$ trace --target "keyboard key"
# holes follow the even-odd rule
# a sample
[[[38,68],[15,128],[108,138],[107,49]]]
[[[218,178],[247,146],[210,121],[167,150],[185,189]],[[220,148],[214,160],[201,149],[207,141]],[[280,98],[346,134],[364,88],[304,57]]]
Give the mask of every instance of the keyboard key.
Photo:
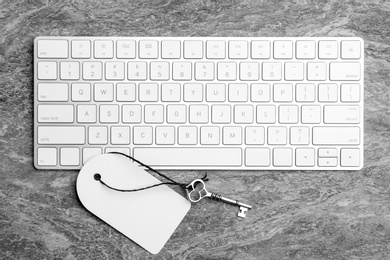
[[[203,100],[203,84],[199,83],[185,83],[184,86],[184,101],[187,102],[202,102]]]
[[[252,145],[263,145],[265,142],[265,132],[264,127],[260,126],[248,126],[246,127],[245,128],[245,144]]]
[[[123,105],[122,108],[122,122],[125,123],[141,123],[142,115],[141,109],[141,105]]]
[[[337,80],[342,81],[356,81],[360,80],[360,63],[356,62],[352,62],[348,63],[344,62],[331,62],[330,65],[330,80],[335,81]]]
[[[38,122],[45,123],[72,123],[74,120],[73,116],[74,112],[73,113],[74,109],[73,105],[38,105],[37,110],[37,116]]]
[[[130,127],[126,126],[112,126],[110,129],[111,133],[110,135],[111,137],[111,141],[110,139],[111,144],[118,145],[122,145],[129,144],[130,142]]]
[[[95,40],[94,43],[94,57],[97,58],[105,59],[109,59],[114,57],[113,46],[113,41],[111,40]]]
[[[218,145],[220,142],[220,128],[216,126],[204,126],[200,128],[200,143],[204,145]]]
[[[230,145],[238,145],[242,144],[242,128],[239,126],[226,126],[228,127],[223,127],[223,144]]]
[[[184,58],[187,59],[202,59],[203,57],[203,42],[198,40],[188,40],[184,41]]]
[[[139,58],[142,59],[157,59],[159,55],[158,50],[158,41],[154,40],[140,40],[139,43]]]
[[[118,40],[116,43],[116,55],[118,59],[132,59],[136,58],[136,42],[133,40]]]
[[[161,100],[164,102],[177,102],[181,100],[181,85],[178,83],[165,83],[161,84]]]
[[[72,58],[87,59],[91,58],[91,42],[88,40],[72,40]]]
[[[316,93],[315,89],[315,85],[311,83],[307,84],[308,83],[297,83],[296,86],[296,101],[299,102],[314,102],[316,99],[315,93]]]
[[[318,166],[323,167],[336,167],[338,164],[338,159],[336,158],[318,158]]]
[[[259,80],[259,63],[255,62],[240,62],[240,80],[247,81],[255,81]]]
[[[103,123],[118,123],[119,121],[119,106],[117,105],[100,105],[100,112],[99,110],[100,122]]]
[[[158,123],[163,123],[164,121],[164,106],[162,105],[149,105],[149,104],[144,106],[144,122],[149,124],[150,122],[151,124]]]
[[[343,106],[339,105],[337,106],[324,106],[324,123],[335,124],[356,124],[360,123],[360,107],[358,106]]]
[[[152,127],[146,126],[134,126],[133,129],[133,143],[136,145],[149,145],[153,143],[153,131]],[[141,159],[137,157],[139,161]]]
[[[79,62],[61,62],[60,65],[60,78],[63,80],[78,80],[80,77],[80,67]]]
[[[344,102],[359,102],[360,100],[360,84],[356,84],[355,83],[351,84],[341,84],[341,101]]]
[[[92,126],[88,127],[88,143],[91,144],[107,144],[108,142],[108,130],[106,126]]]
[[[100,62],[83,62],[83,79],[86,80],[101,80],[102,78],[102,63]]]
[[[290,106],[287,106],[283,105],[284,106],[279,106],[279,123],[284,124],[294,124],[298,123],[298,106],[294,105]]]
[[[261,83],[255,83],[251,84],[251,101],[254,102],[269,102],[270,100],[270,84],[266,83],[267,84]]]
[[[226,99],[226,88],[225,84],[221,83],[208,83],[210,84],[206,84],[206,101],[211,102],[224,102]]]
[[[361,46],[360,41],[343,40],[342,42],[341,40],[341,58],[344,59],[359,59],[361,55]]]
[[[338,100],[338,88],[337,84],[318,84],[318,101],[321,102],[337,102]]]
[[[192,63],[190,62],[173,62],[173,66],[172,71],[173,69],[172,76],[173,80],[191,80],[192,78]]]
[[[80,163],[80,152],[79,148],[75,147],[65,147],[60,149],[60,164],[64,166],[78,166]]]
[[[106,80],[124,80],[125,78],[125,66],[124,62],[106,62],[105,65],[105,76]]]
[[[338,153],[337,148],[322,148],[318,149],[318,157],[338,157]]]
[[[38,89],[37,93],[38,93],[37,97],[38,101],[68,101],[68,84],[64,83],[39,83],[37,86]]]
[[[170,123],[186,123],[187,120],[186,115],[186,105],[168,105],[167,108],[167,122]]]
[[[59,40],[38,40],[37,43],[38,44],[37,48],[37,52],[38,58],[43,58],[41,59],[50,58],[60,58],[58,59],[68,58],[68,41],[66,40],[61,40],[57,39]]]
[[[287,144],[287,127],[281,126],[274,126],[276,127],[270,126],[268,129],[267,136],[268,134],[268,144],[273,145],[283,145]]]
[[[293,85],[288,83],[275,83],[273,88],[274,92],[273,91],[274,101],[277,102],[292,102],[293,98]]]
[[[145,62],[128,62],[128,69],[127,73],[129,81],[130,80],[146,80],[147,78],[147,63]]]
[[[37,75],[38,79],[43,80],[53,80],[57,79],[57,63],[52,61],[49,61],[45,62],[38,62],[38,73]]]
[[[263,124],[270,123],[275,123],[276,121],[276,106],[272,105],[258,105],[257,108],[257,114],[256,112],[257,117],[256,122],[259,123],[265,123]]]
[[[218,80],[221,80],[232,81],[237,79],[237,68],[236,63],[220,62],[218,62],[217,66]]]
[[[261,167],[262,166],[266,167],[270,165],[271,156],[270,155],[270,149],[268,148],[246,148],[245,151],[245,165],[248,166],[257,166]]]
[[[229,42],[229,58],[232,59],[247,59],[248,57],[248,42],[246,41],[242,41],[232,40],[230,41]]]
[[[278,62],[264,62],[262,65],[262,79],[266,81],[278,81],[282,79],[282,64]]]
[[[119,147],[108,147],[106,148],[105,149],[105,153],[117,152],[125,154],[130,156],[130,150],[129,148]]]
[[[71,88],[72,94],[72,101],[90,101],[91,99],[91,87],[89,83],[73,83]]]
[[[271,55],[271,45],[270,41],[262,41],[254,40],[256,41],[251,41],[251,58],[254,59],[270,59]]]
[[[55,148],[43,148],[41,147],[37,149],[37,164],[41,166],[53,166],[57,165],[57,149]]]
[[[38,129],[37,137],[38,144],[85,144],[85,128],[82,126],[39,126]]]
[[[356,148],[350,149],[351,148],[347,148],[345,149],[341,149],[341,166],[346,167],[356,167],[360,166],[360,149]]]
[[[156,144],[161,145],[173,145],[175,142],[175,128],[170,126],[159,126],[155,128],[156,134]]]
[[[192,123],[208,123],[209,119],[208,120],[209,110],[209,106],[207,105],[190,105],[189,108],[189,122]]]
[[[307,40],[299,40],[297,41],[296,42],[296,58],[299,59],[314,59],[316,56],[316,49],[315,45],[316,45],[315,41]]]
[[[109,83],[95,83],[94,86],[94,100],[97,101],[102,101],[106,102],[113,101],[114,99],[114,88],[113,84]]]
[[[299,167],[301,166],[306,167],[310,167],[315,166],[315,149],[313,148],[297,148],[295,151],[295,165]]]
[[[198,143],[197,136],[198,136],[197,131],[198,128],[197,127],[189,126],[182,126],[178,127],[178,143],[182,145],[194,145]]]
[[[196,62],[195,65],[195,79],[198,80],[214,80],[215,76],[214,67],[214,63],[212,62]]]
[[[77,122],[80,123],[96,123],[97,121],[97,114],[96,109],[97,111],[96,105],[78,105],[77,108]]]
[[[310,106],[308,105],[305,105],[301,106],[301,122],[304,124],[317,124],[321,123],[321,106],[317,105]]]
[[[83,165],[91,159],[96,156],[102,154],[102,149],[97,147],[85,147],[87,148],[83,148]]]
[[[308,62],[307,65],[307,80],[312,81],[323,81],[327,79],[327,64],[323,62]]]
[[[138,90],[139,96],[139,101],[144,102],[149,102],[158,101],[158,84],[156,83],[140,83],[139,86],[139,92]]]
[[[322,127],[313,127],[313,144],[316,145],[360,145],[360,128],[356,126],[357,127]]]
[[[248,124],[253,123],[254,114],[252,105],[235,105],[234,108],[234,123],[243,124]]]
[[[321,40],[320,42],[319,40],[319,58],[322,59],[337,59],[338,57],[338,42],[336,41]]]
[[[116,95],[117,101],[124,102],[132,102],[136,101],[136,85],[133,83],[118,83],[116,86]]]
[[[170,76],[169,66],[170,66],[169,62],[151,62],[150,65],[150,79],[153,80],[169,80]]]
[[[229,105],[213,105],[212,108],[212,122],[215,123],[230,123],[231,121],[231,106]]]
[[[274,43],[274,58],[277,59],[292,59],[293,57],[293,43],[292,41],[282,40],[275,40]]]
[[[292,126],[291,128],[290,126],[290,144],[293,145],[309,145],[311,141],[310,138],[310,132],[309,127],[296,126]]]
[[[178,165],[183,167],[186,166],[194,166],[198,167],[207,166],[240,166],[242,163],[241,152],[241,148],[197,148],[185,148],[174,147],[170,148],[134,148],[134,157],[146,164],[153,166],[174,166]]]
[[[206,55],[207,59],[225,59],[226,50],[225,41],[220,40],[220,41],[209,40],[207,41],[206,42]]]
[[[177,40],[163,40],[161,45],[162,53],[161,55],[163,59],[179,59],[181,56],[181,42]]]
[[[247,84],[243,83],[231,83],[228,85],[229,101],[232,102],[244,102],[248,101],[248,88]]]
[[[293,164],[293,150],[290,148],[274,148],[273,151],[273,165],[277,167],[288,166],[292,166]]]
[[[304,63],[300,62],[286,62],[285,65],[285,80],[296,81],[300,81],[304,80]]]

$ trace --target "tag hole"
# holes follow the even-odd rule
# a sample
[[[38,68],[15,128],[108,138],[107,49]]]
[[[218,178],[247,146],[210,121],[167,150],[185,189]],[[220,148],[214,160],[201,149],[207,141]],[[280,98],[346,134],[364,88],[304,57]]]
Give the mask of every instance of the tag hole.
[[[101,179],[101,175],[97,173],[95,174],[94,175],[94,179],[98,181]]]

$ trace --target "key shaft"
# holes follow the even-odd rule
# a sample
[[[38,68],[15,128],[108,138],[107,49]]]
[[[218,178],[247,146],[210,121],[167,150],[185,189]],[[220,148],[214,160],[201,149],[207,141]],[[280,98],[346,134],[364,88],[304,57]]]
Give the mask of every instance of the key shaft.
[[[215,193],[211,193],[211,199],[218,201],[226,202],[227,203],[240,207],[244,207],[251,210],[252,206],[242,203],[236,200],[230,199]]]

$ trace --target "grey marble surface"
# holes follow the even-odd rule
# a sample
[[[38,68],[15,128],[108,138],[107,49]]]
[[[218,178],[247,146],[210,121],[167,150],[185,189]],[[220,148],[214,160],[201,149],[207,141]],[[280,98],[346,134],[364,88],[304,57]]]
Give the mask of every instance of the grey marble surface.
[[[390,59],[390,3],[386,1],[302,1],[298,4],[287,1],[267,2],[251,0],[233,1],[192,0],[188,1],[102,1],[98,0],[50,1],[0,1],[0,259],[261,259],[390,259]],[[75,189],[77,171],[38,171],[32,166],[33,88],[32,80],[33,38],[40,35],[160,36],[359,36],[365,40],[365,168],[360,171],[265,171],[259,172],[213,171],[208,186],[228,196],[251,202],[254,207],[245,220],[235,217],[236,209],[226,205],[205,201],[194,206],[158,256],[151,255],[85,210],[78,200]],[[203,173],[191,171],[184,172],[166,171],[171,176],[183,181]]]

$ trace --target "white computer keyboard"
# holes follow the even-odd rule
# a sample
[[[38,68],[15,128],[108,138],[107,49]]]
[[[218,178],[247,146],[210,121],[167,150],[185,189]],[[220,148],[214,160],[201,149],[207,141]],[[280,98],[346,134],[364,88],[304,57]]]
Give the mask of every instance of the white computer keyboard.
[[[36,37],[34,43],[34,166],[39,169],[80,169],[85,162],[95,155],[115,151],[126,153],[158,169],[220,169],[355,170],[363,167],[363,107],[364,43],[361,38],[340,37],[284,38],[209,37]]]

